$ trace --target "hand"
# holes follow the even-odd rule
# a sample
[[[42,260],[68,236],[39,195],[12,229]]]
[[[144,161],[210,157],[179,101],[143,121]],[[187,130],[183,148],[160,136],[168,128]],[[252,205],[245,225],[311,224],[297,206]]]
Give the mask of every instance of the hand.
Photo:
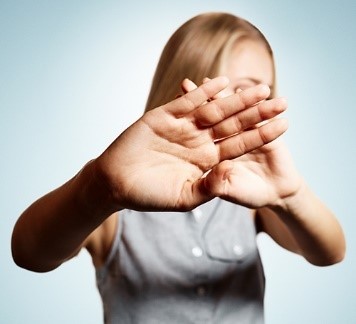
[[[205,185],[211,193],[222,198],[247,207],[254,208],[258,208],[266,206],[283,205],[283,200],[295,195],[301,187],[302,180],[295,167],[291,155],[280,137],[272,142],[262,146],[248,153],[233,160],[223,162],[212,169],[211,176],[206,178]],[[236,118],[243,120],[248,111],[246,110],[221,122],[215,129],[223,135],[225,127],[236,122]],[[182,85],[182,92],[187,93],[194,90],[197,86],[192,81],[185,79]],[[222,98],[229,95],[228,91],[224,90],[213,96],[213,99]],[[272,111],[269,109],[264,112],[265,116]],[[202,83],[208,82],[211,79],[205,78]],[[280,98],[273,101],[282,101],[285,99]],[[264,107],[269,107],[266,102]]]
[[[270,206],[284,206],[286,199],[294,196],[298,192],[302,185],[302,179],[295,167],[289,152],[282,140],[278,138],[274,141],[247,154],[231,161],[225,161],[216,166],[211,173],[211,177],[206,179],[205,185],[213,194],[222,198],[247,207],[256,209],[261,207]]]
[[[230,170],[230,165],[223,161],[237,158],[272,141],[282,134],[288,127],[283,119],[270,120],[286,108],[285,101],[277,100],[261,102],[269,96],[269,87],[261,85],[224,98],[219,98],[207,103],[207,101],[228,86],[227,78],[219,77],[208,82],[167,104],[152,110],[145,114],[116,139],[105,152],[94,161],[97,178],[106,185],[118,208],[127,208],[139,210],[188,210],[213,198],[217,194],[215,189],[227,181],[218,175]],[[254,125],[268,119],[263,126],[253,129]],[[214,172],[208,173],[214,167]]]

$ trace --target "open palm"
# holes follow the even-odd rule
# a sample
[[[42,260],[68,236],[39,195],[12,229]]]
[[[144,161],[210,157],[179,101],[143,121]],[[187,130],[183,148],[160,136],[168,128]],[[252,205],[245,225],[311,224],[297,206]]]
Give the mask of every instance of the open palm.
[[[216,193],[206,186],[207,181],[215,187],[215,181],[222,182],[209,171],[213,168],[224,170],[224,161],[235,159],[270,142],[282,134],[286,129],[286,123],[279,119],[269,121],[259,128],[253,128],[255,124],[274,117],[286,108],[282,101],[261,102],[270,94],[267,86],[256,86],[240,93],[206,103],[208,99],[226,87],[228,81],[224,78],[216,78],[166,105],[157,108],[147,113],[116,139],[112,144],[96,161],[100,175],[114,196],[119,207],[144,210],[188,210],[214,197]],[[239,170],[244,163],[241,159]]]
[[[292,195],[298,190],[301,184],[301,179],[294,165],[291,157],[284,143],[281,139],[276,139],[275,141],[242,156],[231,161],[224,162],[224,165],[220,165],[214,168],[212,177],[207,180],[206,186],[216,195],[231,201],[247,207],[256,208],[277,204],[279,200]],[[218,181],[219,178],[224,178],[224,183]]]

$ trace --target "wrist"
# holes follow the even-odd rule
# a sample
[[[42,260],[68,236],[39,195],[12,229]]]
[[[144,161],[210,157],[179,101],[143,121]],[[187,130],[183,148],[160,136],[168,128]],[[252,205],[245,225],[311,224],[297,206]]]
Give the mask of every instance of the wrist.
[[[98,165],[97,160],[93,159],[87,163],[77,175],[76,179],[81,189],[80,199],[82,204],[83,204],[90,214],[94,215],[97,214],[103,216],[107,216],[121,209],[117,204],[114,198],[112,191],[106,181],[103,173]]]
[[[306,202],[308,189],[306,184],[304,180],[300,179],[299,183],[295,190],[287,195],[283,197],[278,199],[274,205],[270,206],[271,209],[282,211],[290,212],[294,210],[295,210],[301,206]]]

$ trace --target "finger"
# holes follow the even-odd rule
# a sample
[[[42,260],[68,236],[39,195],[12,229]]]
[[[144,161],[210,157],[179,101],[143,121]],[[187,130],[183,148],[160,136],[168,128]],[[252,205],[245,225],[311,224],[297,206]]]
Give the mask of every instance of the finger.
[[[234,94],[224,98],[220,98],[213,101],[194,110],[193,114],[193,118],[199,127],[203,127],[212,126],[243,110],[256,104],[261,101],[266,99],[270,93],[270,88],[266,85],[258,85],[247,89],[239,93]],[[207,86],[210,83],[206,83]]]
[[[192,81],[188,79],[184,79],[182,83],[182,89],[184,92],[185,93],[189,92],[197,88],[197,85]],[[218,94],[222,93],[220,91],[219,93],[213,96],[206,101],[208,102],[214,99],[216,99],[221,96]],[[211,79],[207,77],[205,77],[202,82],[202,84],[208,83]],[[223,89],[222,91],[224,91]]]
[[[187,93],[181,97],[173,101],[168,103],[162,107],[166,111],[175,115],[181,115],[188,114],[194,110],[205,102],[210,98],[219,92],[227,86],[229,81],[226,77],[217,77],[206,83],[201,85],[195,89]]]
[[[199,87],[192,81],[186,78],[187,79],[184,79],[181,85],[181,88],[182,90],[185,94],[196,89],[197,88]]]
[[[206,178],[202,177],[193,182],[187,180],[184,185],[182,190],[180,199],[178,202],[181,211],[187,211],[191,210],[200,205],[210,200],[215,197],[205,188],[205,179]]]
[[[183,95],[191,91],[197,88],[197,87],[193,81],[192,81],[187,78],[186,78],[182,81],[181,85],[181,89],[183,92]],[[175,99],[180,98],[182,95],[182,94],[177,94],[175,97]]]
[[[214,96],[211,98],[214,99],[223,98],[228,96],[232,94],[233,94],[231,90],[227,88],[224,89]],[[203,83],[207,82],[211,79],[206,77],[206,78],[203,79]],[[243,90],[239,89],[237,89],[241,91]],[[236,93],[238,93],[237,91]]]
[[[234,166],[233,162],[229,160],[225,160],[227,161],[223,161],[214,167],[208,175],[204,179],[204,184],[205,190],[209,192],[213,196],[224,198],[224,197],[228,196],[229,187],[228,184],[229,180],[229,176],[233,170]]]
[[[221,96],[218,95],[222,92],[220,92],[218,93],[210,98],[209,98],[207,102],[209,102],[213,100],[217,99]],[[202,82],[203,84],[209,82],[211,79],[207,77],[206,77],[204,78],[203,78]],[[225,89],[221,90],[224,91],[224,90]]]
[[[215,95],[209,100],[207,101],[209,101],[217,99],[226,97],[232,94],[230,90],[227,88],[224,89]],[[210,78],[206,77],[203,79],[203,83],[209,82]]]
[[[252,203],[251,198],[248,194],[244,194],[243,192],[236,192],[237,188],[234,182],[238,180],[244,174],[239,174],[238,168],[237,170],[233,161],[229,160],[225,160],[220,163],[214,167],[211,171],[204,179],[204,185],[205,189],[208,193],[214,197],[219,197],[230,202],[244,206],[248,208],[256,208],[256,204]]]
[[[192,91],[198,87],[194,82],[188,79],[183,80],[183,81],[181,86],[184,93],[188,93],[188,92]],[[203,84],[208,82],[212,79],[208,78],[204,78],[202,84],[203,82]],[[202,103],[205,104],[210,101],[211,101],[211,98],[209,98],[206,102]],[[213,99],[217,96],[213,96],[212,99]]]
[[[228,118],[217,124],[212,127],[212,138],[215,140],[227,137],[240,132],[246,129],[253,127],[258,124],[264,121],[275,117],[283,112],[287,109],[287,101],[283,98],[277,98],[265,101],[242,111]]]
[[[221,141],[216,143],[219,155],[220,161],[233,159],[243,155],[244,154],[254,150],[274,140],[284,133],[288,127],[288,122],[284,119],[274,119],[261,126],[250,130],[243,131],[242,133],[232,136]]]

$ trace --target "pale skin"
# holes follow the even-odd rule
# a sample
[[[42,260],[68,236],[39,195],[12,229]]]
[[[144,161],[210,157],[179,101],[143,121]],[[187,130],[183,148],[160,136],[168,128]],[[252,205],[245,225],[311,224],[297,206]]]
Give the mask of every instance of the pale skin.
[[[342,261],[345,251],[345,242],[342,230],[337,220],[324,204],[311,192],[295,168],[289,153],[282,140],[277,139],[287,128],[286,120],[276,117],[286,109],[287,103],[282,97],[266,101],[270,94],[269,88],[259,83],[271,86],[273,80],[272,61],[267,51],[258,42],[246,46],[244,52],[239,47],[229,61],[223,74],[231,80],[229,84],[224,77],[208,81],[198,88],[188,80],[183,81],[182,87],[187,94],[166,105],[158,108],[146,114],[117,138],[103,154],[86,165],[81,172],[61,187],[41,198],[24,212],[15,226],[12,243],[14,259],[20,266],[36,271],[50,271],[72,257],[84,246],[88,249],[97,268],[103,264],[115,235],[116,212],[125,208],[141,210],[189,210],[217,196],[250,208],[259,230],[268,233],[278,244],[302,256],[315,265],[327,265]],[[213,102],[206,102],[213,97]]]
[[[140,210],[173,210],[184,211],[189,210],[215,197],[212,184],[225,181],[219,175],[224,168],[223,160],[236,158],[274,140],[286,131],[288,125],[284,119],[269,120],[277,116],[286,109],[286,101],[278,99],[264,101],[270,94],[268,86],[259,85],[230,96],[206,102],[228,86],[228,78],[219,77],[204,84],[194,90],[171,102],[147,113],[118,137],[99,157],[87,163],[79,173],[60,187],[42,197],[25,210],[15,225],[12,238],[12,251],[15,262],[20,266],[30,270],[41,272],[52,270],[75,255],[84,245],[91,254],[95,265],[100,266],[105,258],[114,236],[115,213],[124,208]],[[233,116],[242,121],[232,125],[229,120]],[[253,126],[265,120],[266,124],[258,128]],[[213,172],[217,167],[219,172]],[[228,137],[220,141],[221,137]]]
[[[231,161],[226,161],[222,163],[213,170],[217,177],[225,177],[225,182],[214,182],[206,184],[215,195],[231,201],[251,208],[259,231],[267,233],[281,246],[302,256],[313,264],[323,266],[336,263],[344,259],[345,249],[345,239],[341,226],[333,214],[316,196],[308,187],[304,180],[295,167],[291,156],[281,137],[271,143]],[[273,86],[273,68],[271,56],[263,45],[255,41],[246,41],[236,46],[222,73],[230,79],[229,87],[215,97],[222,97],[231,93],[262,83]],[[182,87],[187,92],[197,87],[191,82],[186,80]],[[228,122],[235,123],[234,117],[224,123],[224,127]]]

